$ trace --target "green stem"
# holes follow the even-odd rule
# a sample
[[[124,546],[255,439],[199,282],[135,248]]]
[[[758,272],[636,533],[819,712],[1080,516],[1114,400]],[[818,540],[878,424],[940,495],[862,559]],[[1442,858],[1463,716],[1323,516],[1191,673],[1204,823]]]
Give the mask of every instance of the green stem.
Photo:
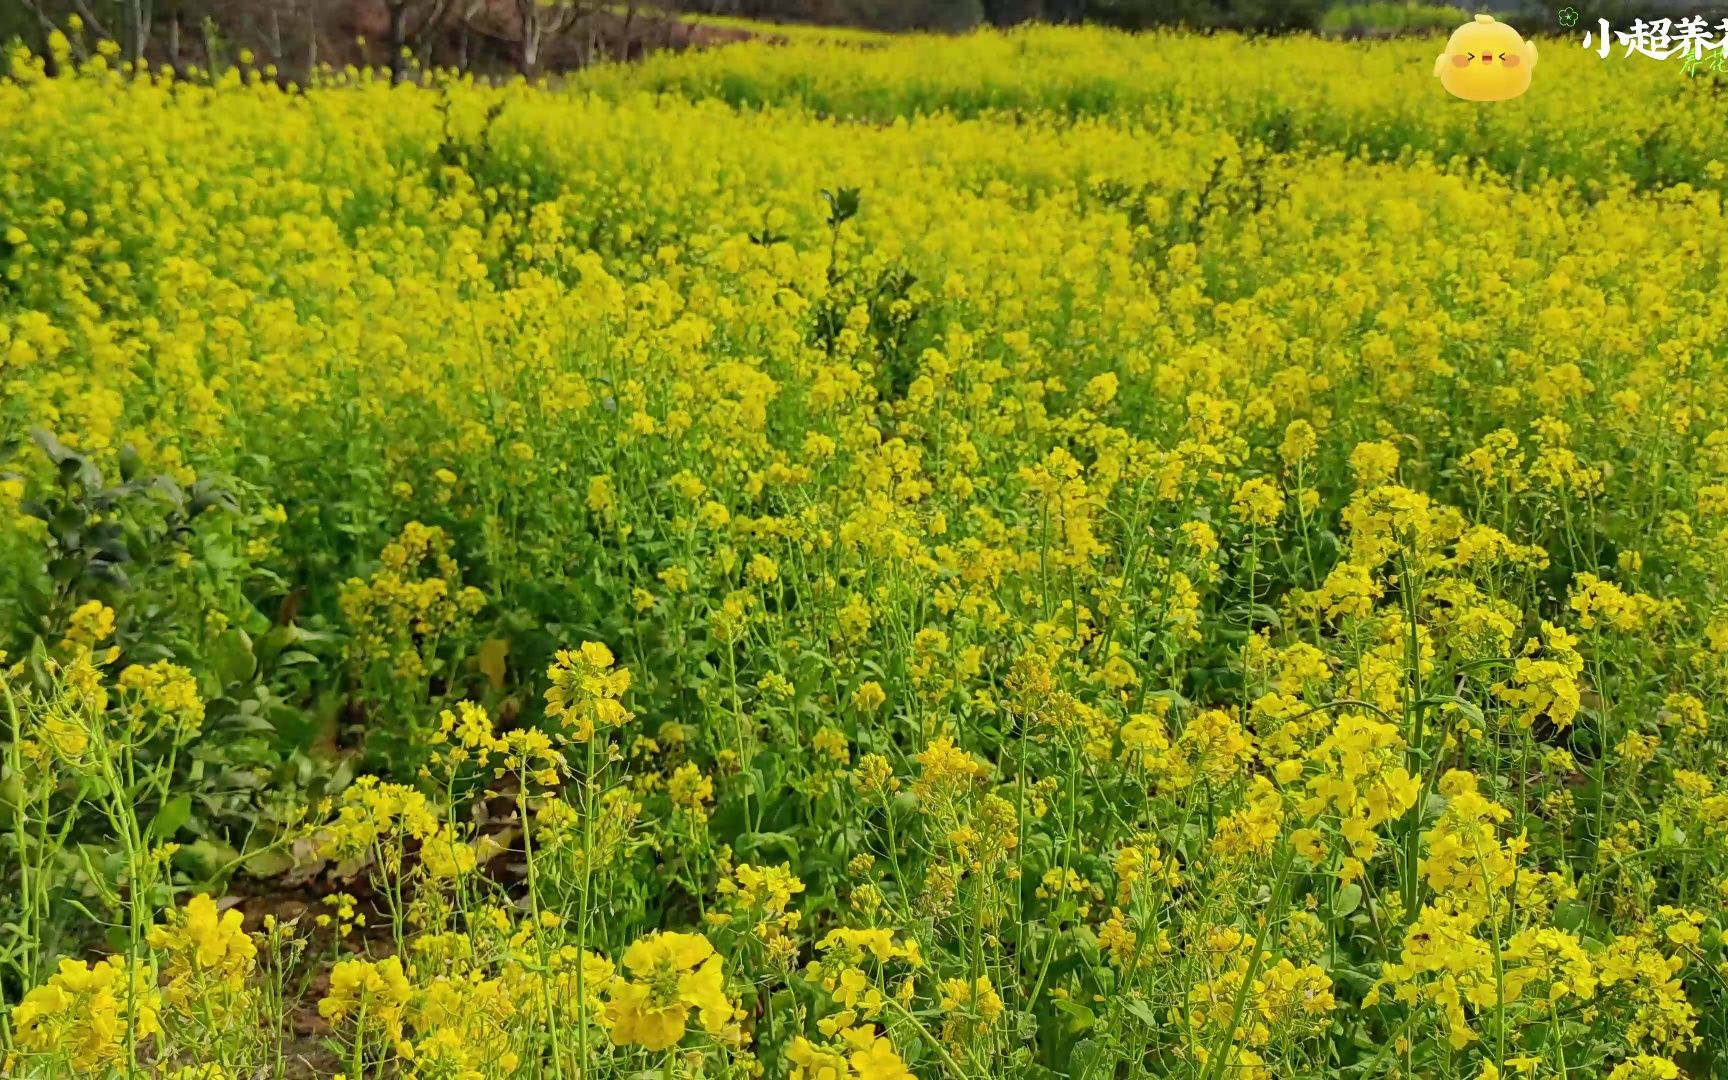
[[[1212,1053],[1212,1059],[1208,1062],[1204,1080],[1214,1080],[1226,1066],[1226,1053],[1246,1003],[1249,992],[1259,967],[1264,943],[1274,923],[1274,919],[1284,900],[1290,869],[1294,861],[1293,853],[1287,852],[1279,871],[1265,916],[1255,938],[1253,950],[1234,999],[1231,1016]]]

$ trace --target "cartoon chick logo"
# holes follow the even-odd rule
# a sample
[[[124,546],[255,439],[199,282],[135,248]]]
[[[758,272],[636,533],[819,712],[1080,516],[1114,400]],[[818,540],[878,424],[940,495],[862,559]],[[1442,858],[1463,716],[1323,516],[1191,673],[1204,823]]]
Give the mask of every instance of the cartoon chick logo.
[[[1486,14],[1478,14],[1471,23],[1464,24],[1453,32],[1443,53],[1437,58],[1434,72],[1448,93],[1461,99],[1479,102],[1501,101],[1519,97],[1529,88],[1537,58],[1535,41],[1525,41],[1514,28]]]

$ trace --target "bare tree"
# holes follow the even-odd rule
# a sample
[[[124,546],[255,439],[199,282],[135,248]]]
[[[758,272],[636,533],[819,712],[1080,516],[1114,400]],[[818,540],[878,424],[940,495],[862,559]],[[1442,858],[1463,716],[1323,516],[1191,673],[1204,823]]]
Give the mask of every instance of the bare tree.
[[[127,57],[135,66],[141,62],[152,31],[153,13],[151,4],[146,0],[124,0],[124,46]]]
[[[461,72],[468,72],[472,63],[472,44],[476,31],[473,21],[485,10],[485,0],[459,0],[455,13],[457,24],[456,69]]]
[[[164,39],[160,43],[161,55],[176,72],[183,72],[190,61],[188,34],[196,34],[202,22],[213,13],[214,5],[204,0],[158,0],[152,22],[159,22],[164,28]],[[152,43],[147,39],[144,45],[148,48]]]
[[[616,52],[616,57],[621,60],[628,60],[631,55],[631,33],[637,16],[638,4],[637,0],[629,0],[618,36]]]
[[[574,0],[516,0],[516,7],[519,18],[521,38],[520,69],[524,77],[532,79],[538,72],[546,48],[591,11]]]
[[[22,0],[23,5],[35,18],[39,26],[41,45],[40,54],[43,58],[46,72],[49,76],[57,75],[59,71],[58,59],[49,44],[54,34],[59,32],[59,27],[36,0]],[[68,35],[67,39],[80,61],[87,58],[80,39],[77,35]]]
[[[408,56],[417,50],[422,38],[441,24],[450,6],[451,0],[385,0],[389,21],[388,37],[392,83],[399,84],[407,79],[409,71]]]
[[[113,35],[90,7],[81,0],[72,0],[71,5],[87,30],[99,39],[115,39]]]

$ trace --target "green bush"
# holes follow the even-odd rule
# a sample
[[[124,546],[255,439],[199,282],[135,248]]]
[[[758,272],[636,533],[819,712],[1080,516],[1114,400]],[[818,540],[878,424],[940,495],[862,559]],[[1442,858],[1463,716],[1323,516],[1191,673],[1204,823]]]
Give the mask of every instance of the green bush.
[[[1228,29],[1256,32],[1284,33],[1315,30],[1319,27],[1325,0],[1094,0],[1087,7],[1088,19],[1116,27],[1139,29],[1176,25],[1210,29]]]
[[[1400,33],[1447,32],[1472,18],[1469,12],[1457,7],[1395,2],[1376,0],[1376,2],[1337,5],[1327,9],[1319,23],[1320,31],[1329,34],[1344,34],[1377,31]]]
[[[1223,12],[1218,24],[1234,29],[1280,33],[1315,30],[1318,26],[1324,10],[1324,0],[1233,0]]]

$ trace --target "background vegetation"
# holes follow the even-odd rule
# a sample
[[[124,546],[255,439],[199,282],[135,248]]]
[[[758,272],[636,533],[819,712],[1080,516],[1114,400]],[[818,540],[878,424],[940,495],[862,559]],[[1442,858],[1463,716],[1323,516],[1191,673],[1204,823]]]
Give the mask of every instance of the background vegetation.
[[[1728,1070],[1728,593],[1723,76],[1556,48],[1525,97],[1486,110],[1445,96],[1431,77],[1438,39],[1366,42],[1064,27],[897,39],[764,41],[590,68],[552,87],[336,68],[284,86],[259,55],[211,76],[140,72],[86,27],[0,85],[0,852],[0,1071],[9,1076],[871,1077],[1723,1076]]]
[[[1323,0],[665,0],[661,2],[594,0],[214,0],[8,0],[0,9],[0,42],[18,35],[42,54],[52,28],[67,30],[74,15],[95,35],[119,41],[125,58],[148,55],[152,62],[181,68],[230,66],[244,49],[285,76],[302,79],[320,64],[392,67],[398,78],[408,69],[392,62],[405,48],[420,68],[449,67],[493,78],[520,71],[557,72],[582,68],[604,59],[761,37],[781,38],[818,28],[887,32],[914,30],[963,31],[1028,23],[1099,23],[1129,29],[1181,26],[1273,33],[1295,31],[1380,35],[1449,30],[1461,21],[1452,7],[1424,3],[1330,4]],[[1560,33],[1559,4],[1501,5],[1500,15],[1529,32]],[[1617,26],[1658,13],[1648,5],[1636,9],[1617,2],[1589,8],[1588,18],[1609,17]],[[1697,11],[1716,21],[1728,11],[1707,5],[1663,5],[1660,13],[1675,18]]]

